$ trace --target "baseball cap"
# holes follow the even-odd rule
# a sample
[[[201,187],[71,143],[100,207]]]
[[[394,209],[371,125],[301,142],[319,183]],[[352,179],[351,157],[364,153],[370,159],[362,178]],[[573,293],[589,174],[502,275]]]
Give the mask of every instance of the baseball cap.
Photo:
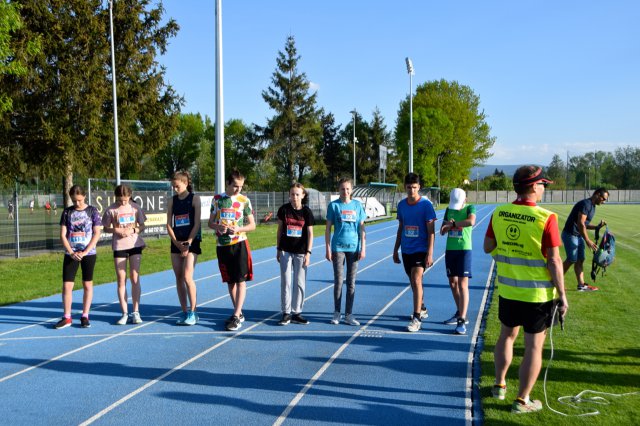
[[[460,188],[454,188],[450,193],[450,197],[449,210],[460,210],[464,205],[466,199],[466,195],[465,191]]]

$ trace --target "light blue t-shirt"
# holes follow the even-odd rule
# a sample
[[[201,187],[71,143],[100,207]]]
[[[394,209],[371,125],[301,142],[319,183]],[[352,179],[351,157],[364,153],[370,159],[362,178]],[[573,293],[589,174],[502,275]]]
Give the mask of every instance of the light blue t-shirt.
[[[331,248],[332,252],[359,252],[361,245],[359,237],[362,224],[367,217],[361,202],[357,200],[352,200],[348,203],[344,203],[337,199],[329,204],[327,211],[327,220],[332,222],[334,227],[334,232],[331,241]]]
[[[414,204],[409,204],[406,198],[399,202],[397,209],[397,219],[402,222],[403,228],[401,232],[401,249],[403,254],[409,254],[426,252],[428,248],[427,245],[427,223],[436,219],[436,214],[432,204],[426,197],[421,197],[419,201]]]

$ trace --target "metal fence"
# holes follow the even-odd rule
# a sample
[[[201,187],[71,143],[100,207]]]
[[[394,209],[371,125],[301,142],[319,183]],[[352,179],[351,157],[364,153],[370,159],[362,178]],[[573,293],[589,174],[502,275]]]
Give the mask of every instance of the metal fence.
[[[17,194],[9,192],[0,193],[0,258],[19,257],[54,251],[63,251],[59,238],[59,221],[64,202],[61,194],[46,194],[33,191],[22,191]],[[139,194],[142,198],[138,200],[149,216],[153,217],[154,221],[145,231],[145,237],[157,237],[166,233],[165,222],[167,199],[171,194],[165,191],[148,191],[146,192],[134,192],[134,198]],[[258,223],[275,223],[275,218],[278,208],[288,201],[288,192],[250,192],[246,194],[251,199],[255,218]],[[467,202],[475,204],[500,204],[514,201],[517,195],[512,191],[468,191]],[[571,191],[545,191],[543,203],[572,204],[590,196],[592,191],[577,190]],[[337,193],[321,192],[310,189],[307,201],[317,220],[322,221],[326,218],[326,206]],[[640,190],[611,190],[609,194],[609,203],[640,203]],[[403,193],[384,191],[376,194],[376,199],[384,205],[388,205],[394,210],[400,200],[407,196]],[[86,200],[101,211],[109,205],[109,196],[113,199],[111,192],[104,191],[100,194],[96,191]],[[110,234],[103,234],[100,244],[110,244]],[[13,217],[9,217],[9,200],[14,204]],[[203,216],[208,216],[209,209],[203,206]],[[211,193],[199,193],[203,196],[211,196]],[[434,202],[438,199],[431,194],[430,197]],[[209,232],[205,225],[202,231]],[[29,206],[33,200],[33,209]],[[48,201],[50,208],[45,208]],[[444,197],[441,202],[446,205]]]

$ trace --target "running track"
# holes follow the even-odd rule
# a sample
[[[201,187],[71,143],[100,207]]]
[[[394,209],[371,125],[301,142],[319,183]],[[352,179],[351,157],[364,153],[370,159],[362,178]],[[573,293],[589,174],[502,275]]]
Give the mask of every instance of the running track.
[[[321,425],[332,424],[393,425],[470,425],[479,410],[477,396],[473,396],[473,354],[486,297],[492,259],[481,251],[482,241],[493,206],[480,205],[477,212],[470,297],[468,335],[452,335],[453,327],[441,323],[455,311],[444,268],[444,238],[437,234],[433,267],[425,274],[425,300],[430,313],[419,333],[407,333],[406,328],[412,308],[410,287],[402,266],[394,264],[391,258],[397,221],[367,225],[367,254],[358,271],[354,314],[362,326],[330,325],[333,308],[331,264],[324,259],[324,226],[318,226],[308,275],[304,315],[312,322],[308,325],[278,326],[280,301],[279,271],[273,248],[253,251],[255,279],[249,283],[244,312],[247,320],[237,332],[224,332],[224,321],[231,312],[226,285],[221,284],[216,261],[199,263],[196,270],[200,324],[184,328],[174,325],[179,309],[171,270],[143,276],[142,325],[112,326],[120,316],[114,283],[95,287],[90,329],[80,329],[81,292],[74,293],[74,326],[61,330],[52,329],[62,310],[59,295],[0,308],[0,423],[15,425],[54,424],[66,425],[87,424],[166,424]]]

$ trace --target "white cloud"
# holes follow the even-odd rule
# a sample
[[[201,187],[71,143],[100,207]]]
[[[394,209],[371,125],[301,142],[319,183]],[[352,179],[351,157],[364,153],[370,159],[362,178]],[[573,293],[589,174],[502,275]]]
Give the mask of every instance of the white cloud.
[[[319,83],[311,82],[309,84],[309,90],[313,92],[319,91],[320,87]]]

